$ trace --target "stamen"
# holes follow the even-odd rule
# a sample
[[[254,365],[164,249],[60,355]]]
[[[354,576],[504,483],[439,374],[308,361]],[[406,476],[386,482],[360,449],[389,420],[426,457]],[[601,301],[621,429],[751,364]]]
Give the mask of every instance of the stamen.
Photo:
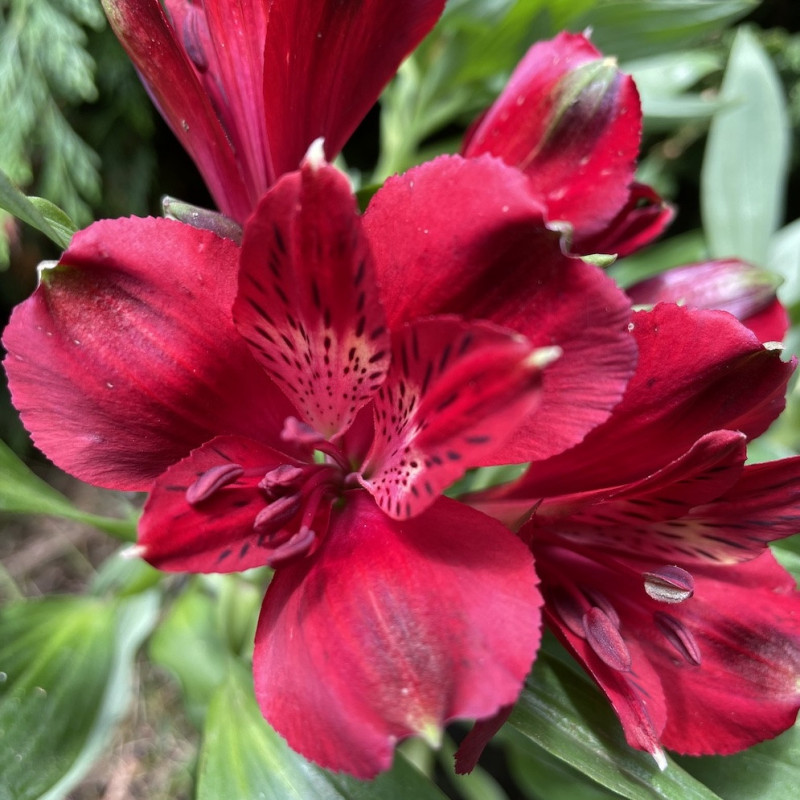
[[[613,669],[626,673],[631,667],[632,659],[629,651],[618,629],[604,611],[597,607],[592,607],[584,616],[583,621],[586,638],[594,651],[604,663]]]
[[[299,510],[301,503],[300,495],[293,494],[276,499],[264,508],[257,514],[253,526],[254,531],[261,534],[269,533],[277,529],[293,517]]]
[[[285,419],[283,429],[281,433],[281,440],[310,445],[316,448],[319,443],[324,441],[324,437],[311,426],[297,419],[296,417],[290,416]]]
[[[245,471],[241,465],[228,463],[213,467],[205,472],[191,485],[187,488],[185,496],[188,503],[193,506],[198,504],[208,499],[219,490],[233,482],[243,475]]]
[[[302,526],[298,532],[282,545],[274,551],[268,560],[268,565],[274,568],[294,557],[302,554],[308,550],[313,543],[316,537],[315,533],[312,529]]]
[[[608,599],[598,590],[582,588],[582,592],[593,606],[596,606],[603,610],[617,629],[620,627],[620,618],[614,607]]]
[[[562,621],[571,632],[582,639],[586,638],[583,619],[587,609],[580,599],[562,586],[558,586],[548,593],[548,599]]]
[[[190,59],[201,74],[208,70],[209,64],[208,59],[202,45],[201,38],[198,31],[198,26],[205,23],[205,18],[200,16],[202,14],[189,4],[188,11],[184,21],[182,35],[185,50]]]
[[[675,566],[664,566],[643,574],[645,591],[650,597],[660,602],[675,604],[680,603],[692,597],[694,590],[694,581],[692,575],[682,568]]]
[[[691,633],[681,621],[670,615],[656,610],[653,615],[654,621],[663,635],[672,646],[689,664],[696,666],[701,665],[701,653],[696,641]]]
[[[301,467],[285,464],[277,467],[266,473],[263,478],[258,484],[259,488],[265,491],[269,494],[273,494],[275,489],[296,488],[301,477],[305,474],[305,470]]]

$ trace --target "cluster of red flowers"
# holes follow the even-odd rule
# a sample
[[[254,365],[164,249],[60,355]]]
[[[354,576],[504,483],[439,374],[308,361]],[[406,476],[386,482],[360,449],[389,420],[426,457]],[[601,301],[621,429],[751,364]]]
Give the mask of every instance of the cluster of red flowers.
[[[462,747],[458,768],[468,769],[517,698],[536,655],[543,619],[608,695],[631,743],[665,764],[662,746],[686,753],[730,753],[791,726],[800,705],[800,599],[766,544],[800,530],[800,458],[745,467],[746,445],[780,413],[793,364],[779,357],[786,319],[769,292],[731,310],[759,319],[758,336],[730,313],[669,303],[705,283],[694,277],[639,286],[628,296],[582,254],[632,252],[660,234],[672,211],[634,177],[642,115],[634,83],[580,35],[565,34],[531,48],[497,101],[471,129],[459,155],[441,157],[388,180],[361,216],[346,177],[326,162],[335,156],[405,57],[437,21],[444,0],[276,1],[105,0],[109,19],[165,118],[196,162],[222,214],[202,216],[202,227],[171,219],[107,219],[80,231],[58,263],[44,266],[36,293],[16,309],[4,336],[5,364],[15,404],[38,446],[58,465],[87,482],[114,489],[148,491],[136,553],[163,570],[224,573],[267,565],[275,569],[258,622],[253,663],[256,695],[266,718],[294,749],[323,766],[368,778],[389,767],[397,741],[417,734],[434,741],[453,718],[482,719]],[[442,493],[470,468],[528,462],[521,479],[454,500]],[[692,269],[710,277],[724,265],[701,265]],[[653,308],[632,311],[632,299]]]

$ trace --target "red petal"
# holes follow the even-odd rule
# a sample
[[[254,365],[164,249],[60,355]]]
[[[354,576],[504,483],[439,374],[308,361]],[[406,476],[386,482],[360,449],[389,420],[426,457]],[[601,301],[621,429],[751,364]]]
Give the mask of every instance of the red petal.
[[[455,755],[455,773],[460,774],[468,774],[474,769],[484,749],[498,732],[508,719],[513,709],[513,705],[509,705],[500,709],[498,713],[489,719],[477,721],[473,727],[462,741]]]
[[[548,220],[567,220],[580,238],[601,231],[613,220],[626,203],[634,173],[641,132],[641,111],[637,92],[630,77],[620,73],[613,61],[607,60],[581,35],[562,33],[553,40],[535,44],[519,64],[503,92],[473,132],[462,153],[468,157],[489,153],[522,170],[529,176],[531,187],[545,202]]]
[[[306,163],[301,172],[285,176],[263,199],[244,231],[239,293],[234,306],[234,318],[241,335],[251,344],[253,353],[311,425],[328,438],[346,429],[383,380],[390,361],[390,342],[375,283],[369,247],[362,234],[354,200],[346,178],[334,168]]]
[[[669,711],[663,742],[668,748],[691,755],[732,753],[774,736],[793,725],[800,705],[800,600],[792,579],[767,552],[754,561],[730,567],[695,571],[695,594],[691,600],[671,609],[671,613],[692,633],[701,654],[701,666],[693,667],[656,639],[648,641],[647,656],[660,673]]]
[[[421,734],[432,739],[451,719],[488,717],[516,699],[539,642],[539,599],[530,553],[505,527],[463,505],[443,498],[423,515],[402,523],[387,519],[364,491],[349,493],[344,508],[333,517],[327,540],[313,557],[278,569],[268,590],[256,636],[254,659],[256,694],[265,717],[296,751],[326,767],[367,779],[390,766],[394,744],[405,737]]]
[[[800,458],[796,457],[765,463],[745,466],[740,479],[726,492],[711,502],[694,508],[686,522],[708,530],[712,529],[720,542],[729,543],[737,549],[728,556],[738,556],[737,561],[760,551],[766,543],[790,536],[800,531]]]
[[[181,31],[185,48],[192,45],[196,51],[195,64],[200,64],[199,76],[220,117],[247,184],[251,209],[276,178],[271,161],[263,107],[262,92],[267,19],[269,3],[264,0],[227,0],[223,2],[205,2],[197,6],[189,0],[167,0],[177,30]]]
[[[233,572],[266,565],[273,551],[267,539],[254,529],[255,518],[269,503],[258,485],[268,471],[282,465],[295,463],[289,456],[247,439],[236,437],[217,437],[168,469],[156,482],[147,501],[141,521],[138,542],[141,556],[160,569],[169,571],[198,572]],[[203,501],[189,504],[186,494],[203,475],[220,466],[235,464],[244,468],[244,474],[215,492]]]
[[[375,398],[375,439],[360,480],[387,514],[399,519],[415,515],[434,502],[441,492],[469,468],[482,464],[519,426],[541,399],[542,368],[558,354],[533,349],[527,339],[487,324],[468,324],[456,318],[439,317],[408,325],[393,336],[392,370]]]
[[[252,207],[255,198],[250,196],[235,153],[196,69],[187,55],[181,33],[175,30],[167,19],[158,0],[102,0],[111,26],[139,72],[157,106],[179,140],[196,163],[219,207],[225,213],[242,223]]]
[[[757,333],[761,341],[782,341],[788,326],[788,315],[776,298],[778,282],[773,274],[740,260],[729,259],[698,263],[674,268],[629,287],[627,293],[636,305],[653,305],[659,302],[672,302],[692,308],[717,309],[727,311]]]
[[[593,236],[581,236],[579,231],[573,238],[570,248],[575,252],[587,254],[594,253],[613,253],[623,257],[645,246],[661,235],[674,218],[676,210],[667,203],[649,186],[635,182],[631,187],[628,200],[623,208],[604,230]]]
[[[250,434],[268,443],[278,443],[283,420],[292,409],[251,356],[247,346],[234,329],[230,315],[239,250],[230,240],[168,220],[129,219],[100,222],[77,234],[55,270],[47,270],[34,296],[16,308],[3,338],[8,354],[5,364],[14,401],[36,443],[56,464],[86,481],[111,488],[142,490],[170,465],[219,433]]]
[[[618,490],[583,494],[539,504],[531,521],[533,536],[548,532],[578,545],[612,553],[635,553],[637,558],[680,564],[693,569],[697,563],[733,563],[754,558],[762,553],[766,542],[796,531],[800,516],[792,508],[800,491],[800,483],[795,476],[797,466],[789,465],[788,475],[772,471],[749,482],[742,480],[746,450],[743,435],[727,431],[719,431],[702,438],[689,452],[652,476]]]
[[[315,0],[299,3],[294,0],[279,0],[271,4],[268,21],[263,84],[265,114],[274,168],[277,175],[297,169],[309,145],[318,137],[324,137],[326,153],[331,160],[338,152],[377,99],[383,87],[395,73],[400,64],[435,24],[444,6],[444,0],[406,0],[402,3],[368,0],[350,3]]]
[[[639,347],[639,365],[623,399],[607,423],[591,432],[580,445],[543,463],[534,464],[512,495],[519,497],[540,498],[621,485],[642,479],[689,450],[697,439],[710,431],[722,429],[739,430],[751,438],[760,435],[784,407],[786,384],[795,366],[781,361],[779,351],[765,349],[748,329],[724,312],[694,311],[663,303],[651,311],[635,313],[633,333]]]
[[[545,372],[543,400],[531,426],[496,454],[495,464],[547,457],[575,444],[592,428],[605,420],[620,397],[635,362],[635,343],[628,334],[629,304],[603,272],[562,253],[557,235],[545,229],[541,207],[532,199],[523,175],[493,158],[467,159],[441,158],[389,180],[373,199],[363,219],[376,259],[378,278],[389,324],[394,329],[417,316],[453,313],[468,319],[485,318],[526,335],[536,347],[559,345],[563,355]]]

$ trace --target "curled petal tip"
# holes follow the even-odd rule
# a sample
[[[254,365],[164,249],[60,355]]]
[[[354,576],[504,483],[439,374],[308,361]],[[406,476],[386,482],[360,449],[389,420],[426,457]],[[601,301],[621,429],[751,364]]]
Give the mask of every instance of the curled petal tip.
[[[327,163],[324,151],[324,137],[318,137],[310,145],[303,160],[303,165],[307,165],[314,171],[318,170]]]
[[[563,352],[562,348],[555,346],[536,348],[529,356],[527,362],[528,366],[538,369],[542,369],[554,362],[562,356]]]
[[[147,550],[145,546],[136,544],[123,549],[120,552],[120,556],[125,559],[131,560],[138,558],[144,558]]]

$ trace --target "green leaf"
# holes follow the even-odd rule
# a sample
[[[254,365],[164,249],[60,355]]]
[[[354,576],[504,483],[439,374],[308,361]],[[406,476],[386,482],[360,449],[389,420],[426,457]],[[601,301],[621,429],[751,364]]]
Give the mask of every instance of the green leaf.
[[[631,800],[658,798],[665,800],[718,800],[717,796],[671,760],[666,770],[661,772],[650,755],[632,748],[626,742],[621,727],[608,702],[590,680],[556,654],[556,646],[549,637],[537,659],[532,678],[512,713],[510,724],[534,743],[603,786]]]
[[[777,232],[771,241],[768,259],[768,268],[782,276],[784,280],[782,284],[778,289],[778,296],[785,305],[792,306],[800,304],[800,219],[794,221]]]
[[[72,219],[59,207],[45,198],[30,196],[29,200],[49,223],[53,229],[59,236],[60,240],[66,241],[67,245],[78,228]]]
[[[614,263],[607,271],[623,289],[627,287],[660,273],[670,268],[707,259],[708,254],[704,238],[701,231],[691,231],[665,240]]]
[[[63,495],[33,473],[4,442],[0,441],[0,512],[31,514],[41,514],[79,521],[90,525],[123,541],[133,541],[136,537],[136,518],[118,519],[92,514],[78,509]]]
[[[38,198],[34,200],[27,197],[14,185],[6,174],[0,170],[0,207],[9,212],[19,219],[35,228],[44,234],[62,249],[68,247],[72,233],[68,233],[63,221],[71,222],[65,213],[52,204]]]
[[[65,797],[81,779],[109,741],[114,728],[126,712],[131,699],[132,672],[136,651],[156,620],[158,602],[155,594],[145,594],[119,605],[82,597],[62,597],[13,603],[0,612],[0,762],[0,798],[11,800],[58,800]]]
[[[212,700],[207,717],[200,759],[196,800],[308,800],[409,800],[444,800],[444,796],[436,786],[397,754],[393,769],[370,782],[364,782],[320,769],[293,752],[282,738],[271,729],[264,720],[254,698],[250,673],[241,665],[237,665]]]
[[[800,785],[800,728],[796,725],[775,739],[754,746],[745,751],[731,756],[695,758],[681,757],[677,759],[684,768],[727,800],[784,800],[795,796]]]
[[[738,31],[733,44],[721,91],[727,106],[714,117],[710,129],[701,175],[701,204],[703,220],[711,254],[716,257],[736,256],[763,266],[767,262],[770,239],[781,223],[789,154],[789,126],[782,88],[774,67],[753,33],[743,27]]]
[[[592,41],[603,53],[615,56],[624,61],[678,49],[695,43],[708,34],[716,33],[732,22],[758,7],[759,0],[600,0],[592,8],[577,18],[570,20],[570,29],[577,30],[592,27]]]
[[[217,599],[200,578],[194,578],[189,585],[177,598],[151,639],[149,647],[149,655],[152,661],[172,673],[181,684],[187,716],[198,727],[202,726],[210,700],[228,673],[234,660],[233,655],[227,645],[224,632],[220,629],[215,611]]]

